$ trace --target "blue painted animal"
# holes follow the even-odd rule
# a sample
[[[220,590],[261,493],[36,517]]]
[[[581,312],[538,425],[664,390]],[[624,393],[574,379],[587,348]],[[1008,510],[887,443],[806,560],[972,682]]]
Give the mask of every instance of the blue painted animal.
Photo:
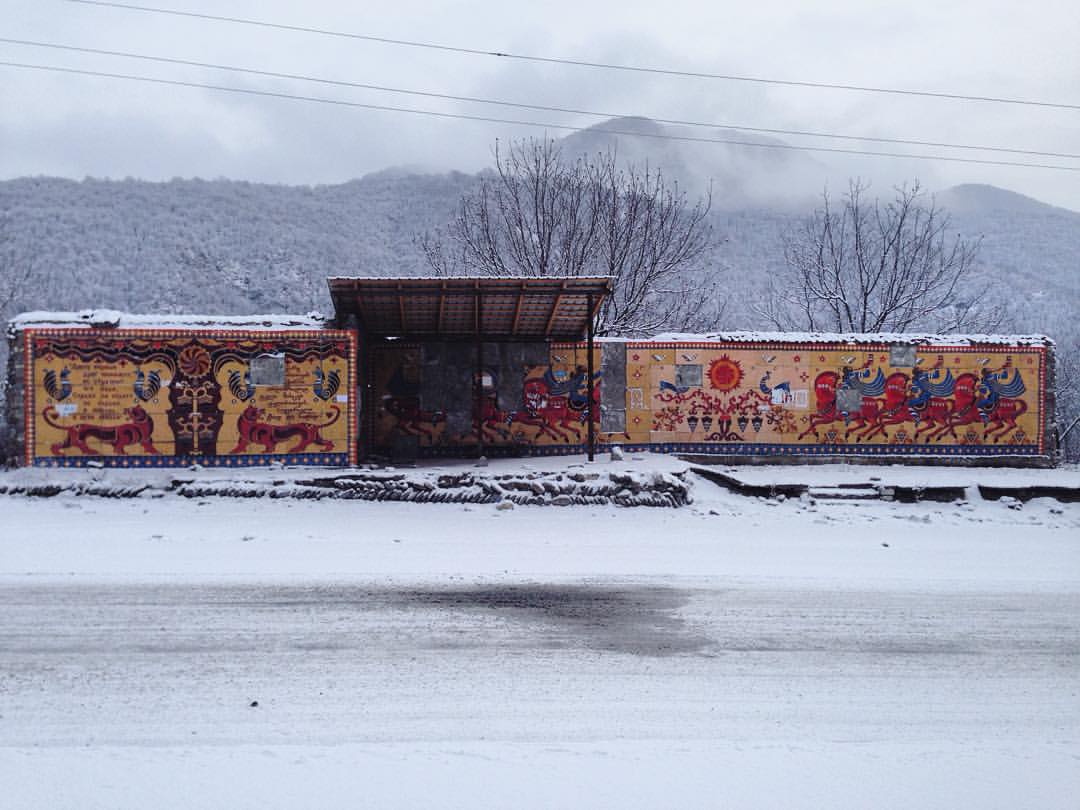
[[[950,369],[946,369],[943,378],[939,367],[929,371],[915,368],[912,375],[912,395],[908,402],[916,422],[920,420],[917,411],[924,409],[933,398],[942,398],[951,396],[955,388],[955,382]]]
[[[566,396],[569,406],[576,410],[584,409],[588,403],[588,373],[586,367],[578,366],[574,373],[561,380],[556,375],[550,365],[543,375],[543,379],[548,388],[549,393],[556,396]],[[601,377],[602,372],[596,371],[593,376],[594,381]]]
[[[858,391],[861,395],[872,397],[879,396],[884,393],[886,382],[885,376],[881,368],[876,369],[876,376],[870,379],[871,369],[855,370],[845,368],[840,388]]]
[[[759,388],[762,393],[772,396],[772,391],[781,391],[786,394],[790,394],[790,381],[785,381],[780,383],[775,386],[769,387],[768,382],[771,376],[771,371],[767,371],[761,379],[759,383]]]
[[[976,402],[977,407],[984,415],[984,422],[989,414],[996,407],[1002,398],[1015,399],[1021,396],[1027,391],[1019,369],[1014,369],[1012,379],[1008,379],[1009,369],[1004,369],[996,373],[983,368],[979,389],[982,398]]]

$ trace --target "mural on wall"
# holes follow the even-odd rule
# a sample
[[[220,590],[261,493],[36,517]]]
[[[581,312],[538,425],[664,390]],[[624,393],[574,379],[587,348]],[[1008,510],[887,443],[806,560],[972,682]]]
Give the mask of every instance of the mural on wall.
[[[585,347],[574,344],[551,344],[546,364],[507,369],[486,363],[482,372],[475,370],[462,374],[461,385],[468,387],[469,413],[461,424],[455,425],[455,415],[443,409],[443,403],[421,402],[422,346],[416,345],[381,347],[372,350],[370,373],[376,401],[372,427],[374,448],[385,450],[393,446],[396,437],[415,437],[421,449],[437,450],[476,445],[481,437],[485,445],[578,448],[586,443],[588,431],[588,365]],[[600,425],[599,385],[594,386],[593,427]],[[599,381],[600,352],[594,351],[594,379]],[[501,374],[519,375],[520,382],[500,380]]]
[[[345,465],[355,463],[355,335],[346,331],[247,331],[26,329],[26,380],[27,464],[80,467],[92,462],[113,466],[182,466],[190,464],[233,466],[274,463]]]
[[[480,398],[478,428],[484,432],[484,443],[542,444],[547,443],[580,445],[586,440],[588,431],[588,367],[581,364],[565,365],[565,360],[558,360],[560,365],[549,364],[546,368],[534,367],[525,370],[520,400],[511,408],[500,407],[497,396],[492,372],[486,372],[483,379],[474,389]],[[594,429],[600,418],[598,388],[594,387],[594,401],[597,406],[593,410]],[[599,378],[599,372],[594,372],[594,377]]]
[[[932,347],[818,344],[671,344],[635,343],[627,348],[628,426],[632,442],[692,452],[775,453],[895,453],[1034,454],[1044,452],[1045,414],[1045,348],[1000,346]]]
[[[598,444],[616,443],[656,451],[772,455],[842,455],[846,454],[919,455],[1037,455],[1046,453],[1046,349],[1038,346],[930,346],[820,343],[672,343],[630,342],[625,345],[625,433],[596,433]],[[396,437],[414,437],[421,453],[437,454],[477,443],[479,430],[486,445],[534,447],[541,453],[574,451],[586,442],[587,373],[583,346],[559,343],[550,347],[548,364],[509,369],[485,368],[482,378],[473,371],[461,371],[462,386],[471,388],[471,417],[457,423],[443,396],[422,397],[423,355],[420,345],[383,347],[374,352],[371,377],[376,403],[371,426],[378,450],[392,447]],[[499,374],[521,374],[511,396]],[[599,429],[599,384],[594,418]]]

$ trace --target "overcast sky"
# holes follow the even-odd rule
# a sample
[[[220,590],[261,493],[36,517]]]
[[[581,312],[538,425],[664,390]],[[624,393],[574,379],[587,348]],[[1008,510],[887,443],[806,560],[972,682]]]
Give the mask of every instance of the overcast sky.
[[[546,0],[532,3],[411,0],[360,2],[257,0],[129,0],[136,4],[503,52],[773,78],[913,89],[1080,104],[1080,4],[1075,0],[988,0],[757,2]],[[769,128],[773,127],[1080,154],[1080,110],[908,97],[622,72],[476,56],[48,0],[0,0],[3,37],[149,54],[409,89],[616,113]],[[220,177],[284,183],[336,183],[395,165],[473,171],[489,164],[494,138],[543,133],[543,129],[454,120],[91,77],[0,67],[0,178],[37,174],[123,178]],[[582,126],[598,122],[589,116],[516,110],[0,43],[0,60],[142,75],[421,109]],[[1080,172],[861,157],[845,159],[843,170],[866,177],[900,171],[935,189],[964,182],[995,184],[1080,211]],[[905,147],[916,152],[1080,166],[1080,160],[966,152],[933,147]],[[842,144],[783,136],[790,142],[882,150],[881,144]]]

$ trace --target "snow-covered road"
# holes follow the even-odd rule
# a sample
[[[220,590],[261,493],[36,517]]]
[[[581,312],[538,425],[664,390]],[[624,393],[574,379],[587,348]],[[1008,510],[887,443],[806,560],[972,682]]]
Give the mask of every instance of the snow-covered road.
[[[1073,807],[1080,780],[1080,507],[1039,500],[1016,510],[999,503],[832,506],[757,501],[700,489],[694,507],[680,510],[558,509],[212,500],[0,499],[0,770],[12,807],[338,807]]]

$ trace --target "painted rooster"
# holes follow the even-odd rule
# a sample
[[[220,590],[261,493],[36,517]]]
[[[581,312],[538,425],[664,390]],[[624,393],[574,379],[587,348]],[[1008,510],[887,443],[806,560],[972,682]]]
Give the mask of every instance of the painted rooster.
[[[136,374],[136,378],[133,384],[134,391],[137,397],[142,401],[147,402],[153,399],[161,388],[161,381],[160,374],[156,371],[151,371],[148,375],[144,373],[142,369],[138,369]]]
[[[340,386],[340,376],[338,370],[332,370],[325,376],[321,367],[314,370],[315,382],[313,388],[315,394],[322,400],[327,401],[331,399],[337,392]]]
[[[251,382],[250,371],[250,367],[242,373],[235,370],[229,374],[228,383],[230,391],[235,398],[239,401],[246,401],[252,398],[255,393],[255,387]]]
[[[56,401],[62,401],[70,396],[72,390],[72,386],[69,377],[69,369],[65,367],[61,371],[58,379],[55,371],[51,369],[45,371],[44,376],[44,386],[50,397]]]

